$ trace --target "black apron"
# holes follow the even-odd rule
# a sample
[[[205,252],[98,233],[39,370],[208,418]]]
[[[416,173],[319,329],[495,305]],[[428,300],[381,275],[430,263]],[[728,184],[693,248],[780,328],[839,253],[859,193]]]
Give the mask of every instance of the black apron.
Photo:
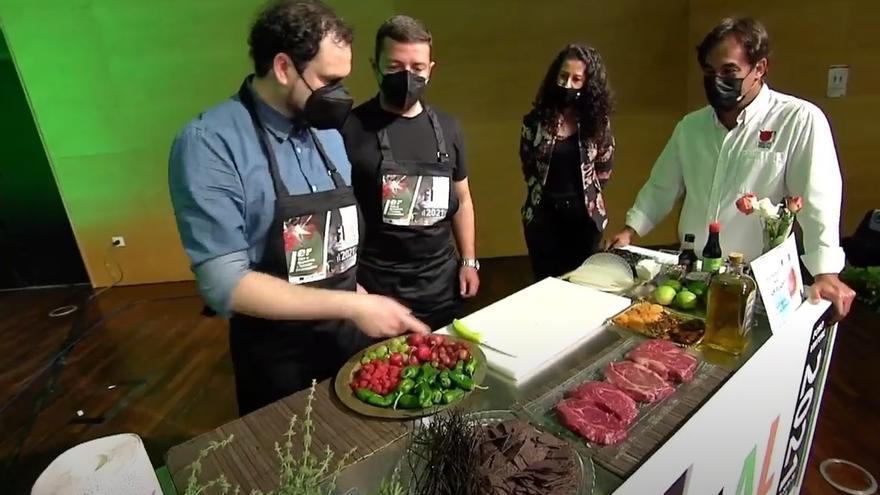
[[[425,111],[433,130],[437,145],[436,159],[432,161],[403,161],[394,158],[387,129],[383,128],[376,133],[381,154],[378,182],[381,201],[379,215],[370,215],[370,225],[358,268],[358,280],[367,291],[388,295],[397,299],[410,308],[415,316],[434,328],[447,324],[457,311],[461,301],[459,289],[457,256],[451,241],[451,222],[460,205],[453,186],[453,167],[450,162],[445,139],[436,113],[425,105]]]
[[[332,190],[299,195],[290,195],[281,177],[277,160],[268,140],[267,132],[258,116],[253,96],[246,80],[239,92],[239,97],[251,116],[258,137],[268,162],[276,196],[274,216],[266,241],[264,254],[255,267],[257,271],[279,277],[292,283],[327,289],[355,291],[360,217],[353,191],[336,169],[313,130],[308,131],[335,186]],[[320,381],[332,376],[348,358],[369,341],[347,320],[294,321],[274,321],[236,314],[230,320],[230,348],[236,382],[236,390],[240,415],[245,414],[308,387],[313,379]]]

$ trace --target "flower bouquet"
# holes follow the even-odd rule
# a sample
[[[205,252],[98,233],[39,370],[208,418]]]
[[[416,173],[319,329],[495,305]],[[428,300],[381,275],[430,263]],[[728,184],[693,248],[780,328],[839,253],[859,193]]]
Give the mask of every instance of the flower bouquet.
[[[762,223],[763,239],[763,253],[781,244],[787,239],[791,232],[795,216],[803,208],[803,198],[799,196],[793,196],[785,197],[781,203],[775,204],[768,198],[758,199],[755,194],[750,193],[743,196],[736,201],[736,206],[739,211],[747,215],[757,214]]]

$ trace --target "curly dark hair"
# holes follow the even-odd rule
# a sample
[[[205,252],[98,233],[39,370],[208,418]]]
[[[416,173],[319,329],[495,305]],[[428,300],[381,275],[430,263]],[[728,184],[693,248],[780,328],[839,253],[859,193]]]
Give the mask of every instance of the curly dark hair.
[[[556,128],[559,111],[552,103],[550,93],[557,82],[559,69],[565,61],[573,59],[582,61],[586,66],[586,83],[578,100],[576,110],[583,137],[601,140],[606,130],[610,115],[613,111],[613,96],[605,66],[599,53],[595,48],[581,44],[569,44],[557,54],[547,71],[533,103],[533,108],[545,128]]]
[[[708,33],[697,47],[697,60],[700,66],[704,65],[709,52],[726,38],[732,36],[736,38],[745,49],[749,63],[754,65],[762,59],[770,57],[770,42],[769,35],[764,25],[756,19],[748,17],[741,17],[735,18],[731,17],[724,19]]]
[[[259,14],[251,29],[248,41],[256,75],[260,77],[265,76],[272,67],[275,56],[280,53],[284,53],[291,57],[297,70],[302,72],[304,68],[317,54],[320,48],[320,43],[328,34],[333,36],[335,41],[351,45],[353,38],[353,30],[332,8],[317,0],[275,0],[266,6]]]

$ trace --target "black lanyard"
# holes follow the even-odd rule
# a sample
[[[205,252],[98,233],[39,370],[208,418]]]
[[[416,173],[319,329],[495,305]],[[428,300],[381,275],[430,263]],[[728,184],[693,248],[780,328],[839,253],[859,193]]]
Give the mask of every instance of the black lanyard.
[[[425,106],[424,108],[432,128],[437,145],[437,163],[447,163],[449,159],[445,139],[438,119],[434,111],[429,107]],[[378,133],[378,138],[383,162],[397,163],[393,156],[392,149],[387,128],[382,128]]]
[[[281,177],[277,159],[269,141],[265,127],[259,117],[256,108],[256,103],[248,84],[253,78],[248,78],[243,83],[238,94],[240,99],[251,117],[264,153],[268,161],[275,192],[277,198],[291,196]],[[348,186],[327,154],[321,142],[317,137],[314,130],[309,127],[309,133],[336,188],[344,188]]]

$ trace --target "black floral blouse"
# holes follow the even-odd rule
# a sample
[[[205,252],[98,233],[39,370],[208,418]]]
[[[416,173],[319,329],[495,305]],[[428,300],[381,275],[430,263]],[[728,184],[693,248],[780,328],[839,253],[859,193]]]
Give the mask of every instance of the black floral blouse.
[[[522,168],[528,191],[525,203],[521,211],[524,224],[529,224],[533,219],[535,210],[540,203],[550,167],[550,157],[557,139],[557,128],[548,128],[543,125],[534,111],[524,117],[521,134],[520,153]],[[609,122],[599,144],[592,138],[581,138],[581,172],[583,179],[584,199],[588,213],[595,223],[600,232],[607,226],[607,213],[603,195],[603,189],[611,176],[613,166],[612,161],[615,144]]]

